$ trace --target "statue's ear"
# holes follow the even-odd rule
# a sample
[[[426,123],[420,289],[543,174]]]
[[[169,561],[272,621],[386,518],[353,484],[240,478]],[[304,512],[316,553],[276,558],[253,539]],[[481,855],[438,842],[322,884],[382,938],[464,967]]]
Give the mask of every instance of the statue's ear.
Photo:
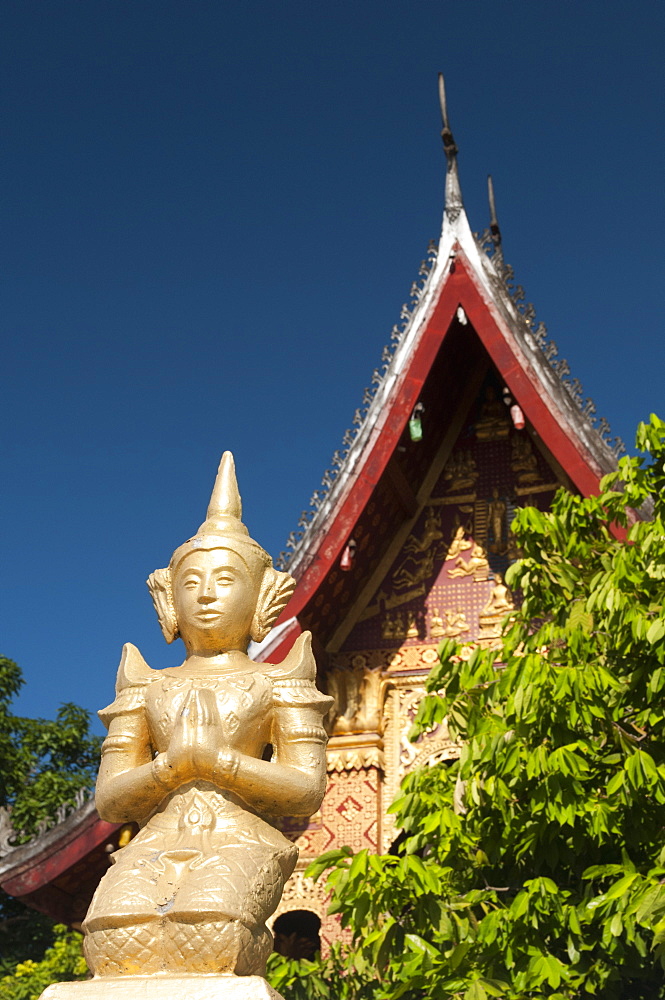
[[[264,574],[257,603],[257,608],[251,625],[251,637],[254,642],[260,643],[267,635],[292,595],[296,585],[295,581],[289,574],[278,571],[271,567],[267,567]]]
[[[151,595],[161,629],[165,638],[168,643],[173,642],[179,635],[176,615],[173,600],[171,574],[169,568],[155,570],[146,581]]]

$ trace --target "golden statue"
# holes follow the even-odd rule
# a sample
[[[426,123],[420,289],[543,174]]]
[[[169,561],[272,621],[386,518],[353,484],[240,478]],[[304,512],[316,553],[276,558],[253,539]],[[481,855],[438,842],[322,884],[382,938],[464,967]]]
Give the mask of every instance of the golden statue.
[[[503,622],[508,612],[513,611],[515,606],[510,592],[501,575],[496,573],[491,589],[489,599],[479,615],[479,621],[478,644],[482,647],[497,647],[502,634]]]
[[[419,634],[419,630],[416,618],[415,612],[412,611],[407,613],[407,623],[406,638],[416,638]]]
[[[430,617],[430,636],[433,638],[438,638],[444,636],[446,633],[446,629],[442,618],[440,614],[439,608],[435,607],[432,610]]]
[[[471,452],[462,450],[453,454],[450,458],[444,470],[444,479],[449,482],[445,490],[449,493],[473,488],[478,477],[478,472],[476,462]]]
[[[449,577],[454,578],[473,576],[476,581],[486,579],[489,566],[485,550],[480,544],[475,543],[471,551],[471,555],[468,562],[464,560],[461,555],[458,557],[453,567],[447,570]]]
[[[395,638],[395,625],[389,612],[387,611],[381,627],[381,632],[382,638]]]
[[[246,655],[250,638],[259,643],[267,634],[295,588],[293,578],[274,569],[269,555],[250,537],[242,519],[232,454],[224,453],[205,521],[195,536],[176,549],[167,568],[151,573],[148,584],[167,643],[181,635],[188,655],[181,666],[153,671],[132,644],[126,644],[118,673],[115,701],[99,713],[107,728],[95,799],[100,816],[111,822],[138,821],[141,832],[115,855],[93,898],[84,923],[84,949],[94,980],[50,987],[44,997],[171,997],[175,988],[186,998],[277,996],[262,979],[236,979],[262,976],[273,941],[265,922],[278,905],[285,882],[295,867],[298,851],[266,817],[312,815],[320,806],[326,785],[325,732],[321,723],[333,700],[317,691],[310,633],[303,633],[281,665],[257,664]]]
[[[511,444],[511,469],[517,473],[517,482],[521,485],[532,483],[539,480],[538,463],[529,438],[522,434],[518,433],[513,436]]]
[[[439,518],[434,507],[430,506],[426,511],[424,530],[422,538],[418,538],[414,535],[410,536],[404,546],[403,552],[411,552],[420,553],[430,550],[435,542],[443,538],[443,533],[441,527]]]
[[[492,586],[489,599],[487,603],[480,613],[480,618],[485,619],[496,616],[500,616],[509,611],[514,610],[514,605],[511,594],[501,575],[497,573],[495,577],[494,585]]]
[[[493,386],[489,385],[485,390],[485,396],[476,425],[476,436],[479,441],[489,441],[509,437],[510,423],[507,411],[503,402],[499,399]]]
[[[471,629],[462,610],[458,608],[457,611],[449,610],[445,611],[446,621],[445,635],[450,638],[454,638]]]
[[[464,632],[469,631],[470,627],[466,620],[464,612],[458,608],[457,611],[449,610],[444,610],[445,620],[445,625],[438,608],[433,608],[430,620],[430,634],[432,638],[444,637],[455,638]]]
[[[410,586],[415,586],[433,575],[436,562],[440,555],[438,548],[434,547],[417,557],[408,556],[393,575],[392,581],[395,589],[402,590]],[[414,568],[411,572],[405,568],[410,563],[414,564]]]
[[[393,630],[393,637],[397,639],[402,639],[406,637],[406,626],[401,612],[397,612],[394,617]]]
[[[464,526],[458,525],[455,531],[445,556],[444,561],[448,561],[457,557],[462,551],[466,551],[472,547],[472,542],[465,537],[466,531]]]
[[[492,497],[488,506],[488,517],[492,532],[493,541],[490,547],[492,552],[503,554],[506,550],[505,523],[506,519],[507,507],[505,501],[498,495],[498,489],[494,486]]]

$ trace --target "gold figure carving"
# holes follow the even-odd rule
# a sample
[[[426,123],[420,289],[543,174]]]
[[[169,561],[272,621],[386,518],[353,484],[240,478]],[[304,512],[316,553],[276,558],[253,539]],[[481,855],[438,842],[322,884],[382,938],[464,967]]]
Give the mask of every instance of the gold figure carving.
[[[445,630],[445,637],[454,638],[471,629],[466,620],[465,615],[460,608],[456,611],[445,611],[447,624]]]
[[[382,638],[387,639],[395,638],[395,624],[392,616],[388,611],[382,623],[381,632]]]
[[[418,560],[413,560],[415,565],[413,570],[407,570],[406,565],[412,558],[410,556],[393,575],[393,584],[397,590],[407,587],[414,587],[433,575],[436,560],[439,553],[437,546],[421,554]]]
[[[504,439],[509,436],[510,422],[505,405],[497,396],[493,386],[488,386],[485,391],[485,397],[476,426],[476,435],[478,440],[485,441]]]
[[[419,632],[415,612],[408,612],[407,617],[407,625],[406,638],[418,638]]]
[[[478,477],[477,465],[471,452],[467,450],[462,450],[452,454],[446,466],[444,472],[444,479],[448,481],[446,492],[455,492],[473,488]]]
[[[496,574],[494,584],[492,588],[489,600],[482,611],[480,617],[485,618],[489,616],[502,615],[509,611],[514,609],[514,604],[509,589],[504,583],[503,578],[500,574]]]
[[[541,477],[538,472],[537,458],[533,450],[530,439],[524,434],[515,434],[512,439],[511,448],[511,469],[517,473],[517,480],[520,485],[537,482]]]
[[[463,551],[470,549],[473,543],[465,537],[465,528],[459,524],[455,531],[445,557],[445,561],[451,560],[457,557]]]
[[[514,609],[514,603],[509,589],[505,584],[501,575],[496,574],[488,601],[479,616],[479,623],[478,644],[482,647],[489,647],[497,645],[502,633],[502,623],[507,614]]]
[[[425,584],[420,585],[400,594],[392,594],[388,596],[385,591],[381,590],[376,593],[375,604],[367,606],[358,618],[359,622],[365,621],[381,613],[382,607],[386,612],[425,595]],[[394,627],[390,615],[386,616],[381,626],[383,638],[394,638]],[[383,634],[387,628],[389,635]]]
[[[476,581],[485,580],[489,569],[489,565],[485,551],[482,546],[478,544],[474,544],[471,552],[471,556],[467,563],[460,555],[456,561],[454,567],[448,569],[448,574],[451,578],[468,577],[473,576]]]
[[[493,539],[489,550],[495,553],[504,554],[507,548],[506,537],[506,515],[507,509],[505,501],[499,496],[496,486],[493,490],[493,494],[488,506],[488,517]]]
[[[351,669],[336,669],[329,672],[326,679],[329,692],[334,697],[334,720],[331,729],[335,735],[351,733],[380,732],[382,702],[384,683],[381,670],[359,666]]]
[[[443,533],[434,507],[430,506],[426,509],[424,532],[421,538],[411,535],[406,542],[403,549],[405,553],[419,553],[427,551],[432,547],[433,543],[443,538]]]
[[[398,590],[402,590],[406,587],[415,587],[431,576],[434,570],[435,562],[441,555],[441,541],[443,537],[439,518],[435,507],[429,506],[426,510],[424,530],[422,536],[411,535],[406,541],[403,550],[406,556],[392,577],[393,586]],[[411,565],[411,569],[406,568]]]
[[[250,639],[263,640],[294,590],[293,578],[272,568],[271,558],[249,535],[242,519],[232,455],[223,456],[204,525],[174,553],[168,568],[155,571],[147,581],[166,641],[182,636],[188,654],[181,666],[152,671],[134,646],[126,644],[118,673],[115,701],[99,714],[107,727],[95,799],[100,816],[110,822],[139,821],[140,833],[114,857],[92,900],[84,925],[86,958],[95,978],[87,983],[59,984],[48,989],[46,997],[171,997],[174,992],[188,998],[277,996],[260,977],[273,942],[266,924],[297,861],[297,849],[265,816],[313,815],[321,804],[326,783],[325,734],[321,721],[333,700],[317,691],[310,633],[301,635],[287,658],[279,665],[253,663],[245,653]]]
[[[439,608],[433,608],[431,613],[429,626],[430,636],[433,638],[437,638],[445,636],[446,632],[445,625],[443,619],[441,618]]]

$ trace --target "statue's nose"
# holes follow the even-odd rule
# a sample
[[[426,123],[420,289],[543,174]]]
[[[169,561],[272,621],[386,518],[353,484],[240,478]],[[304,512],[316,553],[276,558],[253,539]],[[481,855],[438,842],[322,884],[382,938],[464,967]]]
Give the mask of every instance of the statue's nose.
[[[216,597],[214,583],[209,579],[202,581],[199,593],[199,601],[203,603],[210,603],[214,601]]]

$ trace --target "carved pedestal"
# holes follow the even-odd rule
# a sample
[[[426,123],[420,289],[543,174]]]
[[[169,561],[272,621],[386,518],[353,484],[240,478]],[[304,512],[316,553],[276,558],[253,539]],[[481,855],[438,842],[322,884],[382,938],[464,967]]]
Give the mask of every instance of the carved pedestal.
[[[271,987],[262,977],[206,974],[166,975],[102,977],[86,981],[52,984],[42,995],[41,1000],[175,1000],[246,1000],[282,1000],[281,995]]]

